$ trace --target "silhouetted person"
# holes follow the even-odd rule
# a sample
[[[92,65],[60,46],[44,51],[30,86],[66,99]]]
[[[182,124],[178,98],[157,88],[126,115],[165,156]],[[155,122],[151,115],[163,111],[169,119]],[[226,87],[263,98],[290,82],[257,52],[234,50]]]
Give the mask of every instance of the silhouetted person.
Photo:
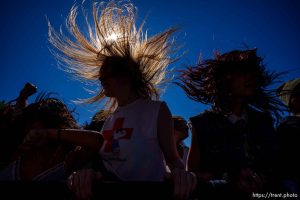
[[[66,179],[70,171],[73,167],[71,161],[71,159],[65,160],[70,152],[74,149],[76,145],[63,138],[58,138],[45,134],[35,134],[34,129],[80,129],[71,113],[63,102],[55,98],[44,97],[42,95],[33,103],[28,105],[17,117],[14,122],[14,126],[16,127],[12,133],[18,134],[19,145],[11,159],[13,160],[9,167],[0,173],[0,180],[12,180],[16,181],[21,180],[61,180]]]
[[[277,128],[280,146],[280,154],[279,158],[280,166],[280,176],[287,190],[292,193],[297,193],[299,196],[300,188],[300,166],[299,162],[300,142],[300,77],[295,79],[289,80],[280,86],[277,90],[278,95],[288,108],[290,113],[290,115],[285,118]]]
[[[101,131],[102,128],[106,119],[110,114],[109,115],[108,111],[104,110],[101,110],[97,112],[92,118],[91,122],[84,127],[84,129],[89,130]]]
[[[22,89],[19,93],[19,96],[15,99],[8,102],[3,101],[1,104],[0,111],[0,131],[1,135],[0,150],[0,159],[1,157],[0,165],[0,169],[4,168],[10,161],[10,157],[20,141],[18,138],[18,133],[16,133],[12,131],[15,127],[13,124],[16,117],[21,114],[28,104],[28,98],[32,95],[36,93],[37,89],[37,87],[31,83],[26,83]]]
[[[172,117],[174,125],[175,142],[177,147],[177,151],[179,155],[184,163],[184,165],[186,165],[188,152],[189,151],[189,147],[185,145],[184,141],[189,135],[189,128],[187,124],[187,122],[183,117],[179,116],[174,116]]]
[[[91,81],[99,80],[101,84],[101,89],[96,96],[88,100],[88,102],[99,102],[107,97],[108,111],[112,113],[106,120],[103,126],[102,131],[104,142],[99,152],[104,161],[105,167],[122,181],[157,181],[161,182],[165,180],[166,170],[164,158],[171,171],[171,176],[175,186],[175,195],[180,198],[187,198],[194,186],[196,181],[195,176],[185,170],[183,164],[176,151],[171,114],[166,103],[158,100],[160,92],[158,87],[166,78],[166,68],[173,60],[170,54],[175,51],[174,43],[169,40],[175,29],[172,28],[151,37],[145,37],[141,27],[135,28],[135,7],[131,4],[116,3],[111,1],[106,4],[102,4],[100,11],[94,3],[93,16],[95,27],[88,26],[89,37],[83,36],[75,21],[77,9],[73,6],[68,18],[68,28],[71,34],[69,38],[56,32],[49,25],[49,41],[58,50],[59,58],[66,64],[67,70],[73,72],[79,78]],[[69,178],[69,187],[80,198],[91,198],[93,182],[105,178],[105,173],[99,169],[87,168],[74,172]]]
[[[276,147],[274,143],[275,139],[275,132],[272,121],[271,114],[279,114],[278,106],[281,104],[264,89],[271,84],[276,74],[268,72],[262,62],[262,59],[256,54],[256,50],[235,50],[224,54],[216,54],[214,58],[201,61],[197,66],[188,68],[182,72],[180,85],[185,91],[189,98],[202,103],[211,105],[211,109],[207,110],[200,114],[190,118],[192,126],[192,140],[188,160],[188,170],[195,172],[198,176],[199,182],[210,184],[214,188],[199,190],[199,196],[208,199],[232,198],[243,199],[252,198],[254,193],[261,192],[267,189],[268,184],[272,182],[275,151]]]

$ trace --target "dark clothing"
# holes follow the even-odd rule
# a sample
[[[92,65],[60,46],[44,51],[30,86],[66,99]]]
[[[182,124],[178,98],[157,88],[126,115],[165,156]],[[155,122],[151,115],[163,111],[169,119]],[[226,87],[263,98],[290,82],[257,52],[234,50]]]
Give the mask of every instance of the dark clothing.
[[[290,116],[281,122],[282,123],[278,126],[277,131],[278,137],[280,150],[279,159],[280,164],[279,165],[280,169],[279,173],[282,180],[291,180],[295,181],[298,185],[299,188],[300,178],[300,164],[299,160],[300,144],[300,117],[294,116]]]
[[[240,195],[237,189],[235,191],[235,184],[242,169],[248,168],[261,175],[263,174],[270,182],[272,175],[277,148],[276,147],[276,136],[271,117],[261,112],[249,108],[247,111],[247,120],[238,121],[233,123],[223,114],[212,111],[207,111],[190,119],[194,130],[193,134],[197,134],[199,148],[200,166],[199,172],[209,172],[213,174],[212,180],[226,180],[227,184],[220,184],[216,187],[212,188],[210,194],[204,194],[204,198],[211,199],[221,199],[218,197],[231,198],[233,194],[239,199],[245,199],[242,193]],[[200,193],[198,194],[203,197]]]
[[[202,170],[213,172],[217,179],[222,179],[224,174],[233,175],[242,168],[247,166],[259,172],[270,173],[272,165],[275,148],[275,131],[272,123],[272,119],[263,113],[250,109],[247,111],[248,118],[248,122],[239,123],[233,124],[222,114],[211,111],[206,111],[203,113],[190,119],[197,135],[200,149],[201,161]]]

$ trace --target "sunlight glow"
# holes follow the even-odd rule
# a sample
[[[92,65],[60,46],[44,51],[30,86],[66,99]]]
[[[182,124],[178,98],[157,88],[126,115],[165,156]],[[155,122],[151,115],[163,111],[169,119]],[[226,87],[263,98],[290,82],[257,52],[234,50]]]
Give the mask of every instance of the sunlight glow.
[[[117,40],[118,36],[116,33],[113,33],[106,38],[107,41],[111,41],[112,42]]]

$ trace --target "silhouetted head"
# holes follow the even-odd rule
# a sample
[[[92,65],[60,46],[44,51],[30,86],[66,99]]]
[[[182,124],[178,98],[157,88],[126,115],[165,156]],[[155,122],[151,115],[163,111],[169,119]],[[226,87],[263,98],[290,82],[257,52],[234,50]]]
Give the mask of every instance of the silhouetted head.
[[[143,80],[143,76],[142,76],[138,65],[130,56],[126,57],[116,56],[110,56],[105,58],[99,73],[99,79],[103,88],[104,92],[107,97],[115,97],[119,94],[126,90],[130,90],[136,94],[146,98],[150,96],[144,91],[147,86]]]
[[[95,83],[95,80],[100,80],[103,87],[95,95],[84,102],[93,103],[105,100],[108,110],[112,111],[116,109],[117,102],[115,97],[128,88],[139,96],[145,98],[158,99],[163,85],[169,77],[166,77],[168,71],[167,66],[178,59],[174,54],[179,50],[171,36],[177,29],[171,28],[151,36],[144,31],[143,32],[144,20],[140,26],[136,26],[136,15],[137,9],[132,3],[124,1],[110,1],[100,4],[94,3],[92,11],[93,23],[87,23],[87,30],[81,30],[76,21],[78,7],[74,5],[70,11],[66,25],[70,34],[66,35],[56,32],[49,22],[49,41],[54,46],[53,52],[63,64],[62,68],[84,82]],[[89,32],[85,35],[81,32]]]
[[[31,129],[49,129],[72,128],[79,128],[76,121],[72,115],[71,111],[67,107],[62,101],[56,98],[44,98],[42,97],[37,99],[35,102],[30,104],[23,110],[22,114],[16,118],[15,122],[21,131],[22,129],[24,136]]]
[[[109,111],[103,110],[99,110],[92,118],[91,122],[85,126],[85,129],[88,130],[101,131],[102,128],[106,119],[110,114]]]
[[[257,49],[252,50],[236,50],[223,54],[216,53],[214,58],[201,61],[194,67],[189,67],[183,71],[180,77],[182,83],[178,83],[185,91],[189,98],[207,104],[211,104],[215,108],[226,110],[229,104],[234,100],[239,99],[248,104],[260,110],[271,112],[277,110],[277,104],[281,104],[275,99],[275,95],[271,95],[266,89],[279,75],[276,73],[267,71],[262,61],[262,58],[257,55]]]
[[[174,129],[175,136],[176,142],[180,142],[187,138],[189,135],[189,129],[187,125],[187,122],[183,117],[179,116],[173,116],[172,119],[173,119]]]
[[[287,107],[288,106],[290,111],[295,114],[299,114],[300,112],[300,78],[296,78],[296,79],[289,80],[277,88],[277,93],[280,98],[284,103]]]

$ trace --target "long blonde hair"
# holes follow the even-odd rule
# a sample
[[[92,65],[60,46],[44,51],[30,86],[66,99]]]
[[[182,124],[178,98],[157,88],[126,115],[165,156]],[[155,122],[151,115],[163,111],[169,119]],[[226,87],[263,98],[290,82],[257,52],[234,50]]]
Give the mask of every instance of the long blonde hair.
[[[62,31],[56,32],[49,22],[49,42],[56,48],[51,50],[61,63],[65,71],[72,74],[78,79],[85,81],[93,82],[98,81],[101,75],[101,68],[103,64],[107,59],[116,57],[129,60],[123,66],[133,62],[140,79],[140,85],[137,90],[139,95],[143,97],[158,99],[161,91],[160,87],[168,79],[167,66],[178,58],[174,56],[178,49],[174,41],[170,39],[171,35],[178,29],[172,28],[151,37],[147,37],[147,32],[143,32],[144,20],[138,29],[136,26],[136,13],[137,9],[130,2],[126,3],[116,3],[114,0],[107,3],[94,3],[92,13],[94,26],[90,25],[85,14],[84,15],[87,27],[87,37],[80,31],[76,21],[78,6],[73,5],[66,21],[66,26],[72,39],[64,35]],[[84,102],[92,103],[103,100],[105,95],[102,87],[96,96],[84,100]],[[116,106],[116,102],[114,98],[109,98],[106,105],[110,105],[110,111]]]

